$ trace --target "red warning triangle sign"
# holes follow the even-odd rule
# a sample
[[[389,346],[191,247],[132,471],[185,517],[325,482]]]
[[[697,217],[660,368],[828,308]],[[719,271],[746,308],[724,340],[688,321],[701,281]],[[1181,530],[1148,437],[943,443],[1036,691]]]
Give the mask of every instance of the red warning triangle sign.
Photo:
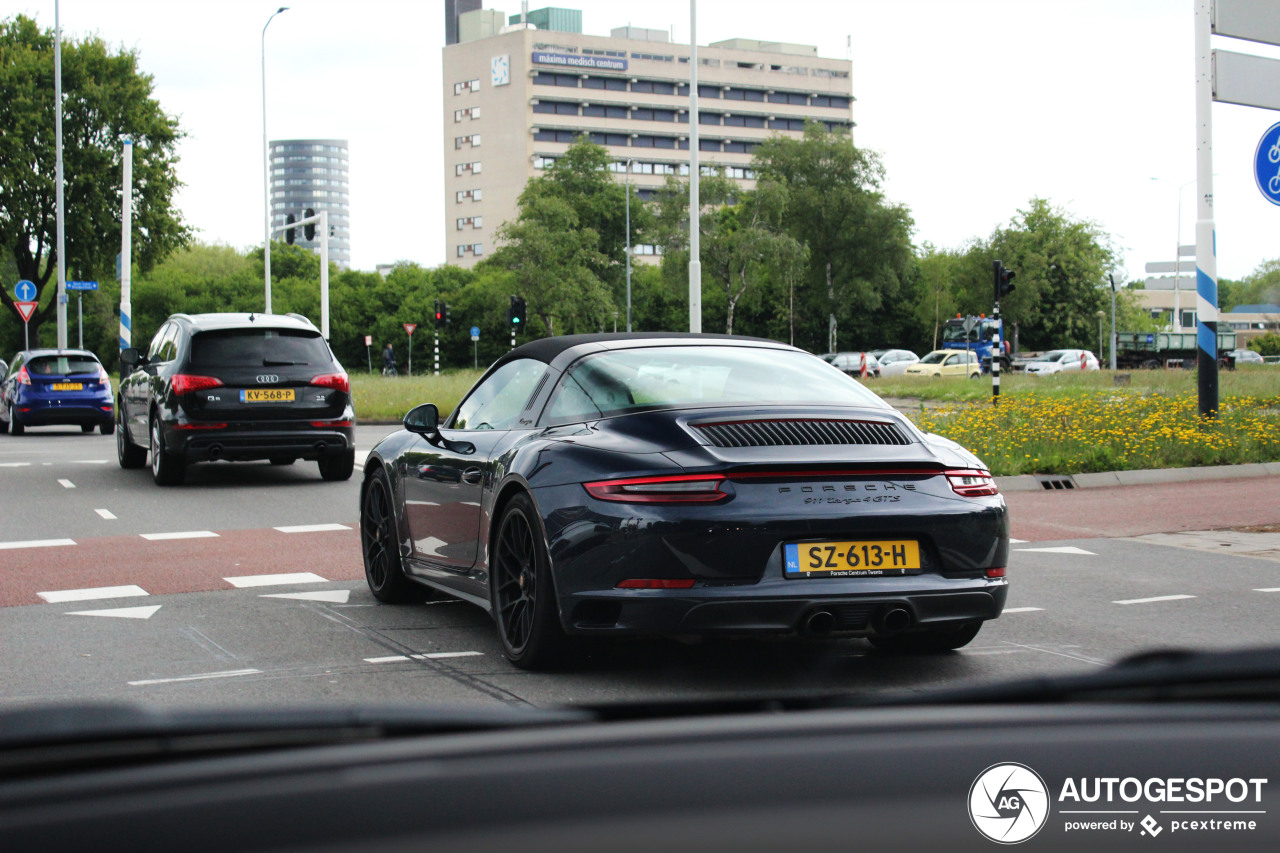
[[[35,310],[38,306],[38,303],[33,301],[15,301],[14,303],[20,315],[25,323],[29,321]]]

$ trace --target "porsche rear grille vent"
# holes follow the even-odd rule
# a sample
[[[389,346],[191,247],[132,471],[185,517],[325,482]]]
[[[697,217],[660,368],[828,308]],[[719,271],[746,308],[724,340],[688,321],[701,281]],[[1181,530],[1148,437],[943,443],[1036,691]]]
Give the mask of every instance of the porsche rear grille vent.
[[[701,424],[693,427],[708,439],[713,446],[722,448],[778,446],[847,445],[906,445],[911,442],[896,425],[882,422],[839,420],[798,419],[794,420],[757,420]]]

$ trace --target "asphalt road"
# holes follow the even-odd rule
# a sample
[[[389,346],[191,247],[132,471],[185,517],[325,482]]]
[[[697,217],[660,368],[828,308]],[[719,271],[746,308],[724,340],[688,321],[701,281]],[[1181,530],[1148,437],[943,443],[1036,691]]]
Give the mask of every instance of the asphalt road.
[[[408,701],[445,705],[548,704],[813,692],[904,690],[1039,674],[1088,671],[1132,653],[1158,647],[1218,648],[1280,643],[1280,533],[1172,537],[1165,533],[1280,524],[1280,491],[1275,477],[1008,495],[1016,542],[1010,564],[1011,591],[1007,612],[958,653],[926,658],[882,656],[861,640],[814,642],[733,640],[686,645],[666,640],[592,644],[569,671],[551,674],[520,673],[503,660],[485,613],[451,599],[401,607],[380,606],[364,588],[357,531],[357,482],[324,483],[314,465],[220,464],[193,467],[183,488],[157,489],[146,471],[122,471],[116,464],[113,438],[45,427],[20,438],[0,437],[0,679],[0,705],[100,698],[177,706]],[[392,427],[360,427],[357,446],[364,452]]]

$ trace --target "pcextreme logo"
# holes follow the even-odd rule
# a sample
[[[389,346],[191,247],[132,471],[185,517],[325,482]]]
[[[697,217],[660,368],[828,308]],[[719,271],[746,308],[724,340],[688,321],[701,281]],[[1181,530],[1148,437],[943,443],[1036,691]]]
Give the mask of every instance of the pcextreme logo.
[[[969,792],[968,809],[972,823],[979,832],[990,840],[1003,844],[1017,844],[1035,836],[1045,824],[1049,816],[1050,800],[1046,784],[1036,772],[1025,765],[1014,763],[1000,763],[987,768],[975,780]]]

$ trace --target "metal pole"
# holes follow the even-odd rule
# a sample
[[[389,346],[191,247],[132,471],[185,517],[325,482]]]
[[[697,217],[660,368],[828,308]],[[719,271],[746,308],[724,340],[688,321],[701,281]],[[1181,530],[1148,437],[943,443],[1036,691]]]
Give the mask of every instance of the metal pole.
[[[61,36],[58,0],[55,1],[55,83],[56,185],[57,273],[56,317],[57,321],[57,347],[62,349],[67,347],[66,285],[65,260],[65,209],[64,186],[61,57]]]
[[[408,377],[412,375],[412,333],[408,333],[409,340],[408,351],[407,373]]]
[[[478,369],[478,341],[473,340],[473,369]]]
[[[273,18],[290,8],[282,6],[269,17],[262,30],[261,45],[262,118],[263,139],[264,205],[264,258],[265,312],[270,314],[272,310],[270,243],[271,245],[269,177],[269,147],[267,131],[266,89],[265,74],[265,33]]]
[[[690,75],[690,106],[689,111],[690,133],[690,212],[689,310],[690,332],[701,333],[700,209],[699,180],[700,176],[699,155],[698,70],[696,25],[696,0],[690,0],[691,36]]]
[[[1111,286],[1111,325],[1110,348],[1110,371],[1115,372],[1117,368],[1116,353],[1117,338],[1116,335],[1116,289],[1113,275],[1109,273],[1109,278]]]
[[[631,246],[630,223],[630,171],[633,160],[629,158],[626,162],[626,292],[626,330],[629,334],[632,330],[632,304],[631,281]]]
[[[438,376],[440,373],[440,361],[439,338],[439,332],[437,328],[434,334],[434,375]]]
[[[131,140],[124,140],[123,145],[122,218],[122,237],[120,263],[120,278],[121,284],[119,317],[119,343],[121,350],[132,346],[131,339],[131,248],[132,196],[132,172],[133,146]]]
[[[1218,410],[1217,333],[1218,307],[1215,232],[1213,212],[1212,137],[1212,81],[1210,44],[1212,0],[1197,0],[1195,22],[1197,156],[1197,223],[1196,227],[1198,382],[1199,412],[1202,417],[1215,418]]]
[[[320,272],[321,284],[321,301],[322,335],[327,341],[330,337],[329,310],[329,230],[327,210],[321,210],[319,214],[321,233],[321,268]]]
[[[82,302],[83,298],[82,293],[78,293],[78,348],[83,350],[83,319]]]

